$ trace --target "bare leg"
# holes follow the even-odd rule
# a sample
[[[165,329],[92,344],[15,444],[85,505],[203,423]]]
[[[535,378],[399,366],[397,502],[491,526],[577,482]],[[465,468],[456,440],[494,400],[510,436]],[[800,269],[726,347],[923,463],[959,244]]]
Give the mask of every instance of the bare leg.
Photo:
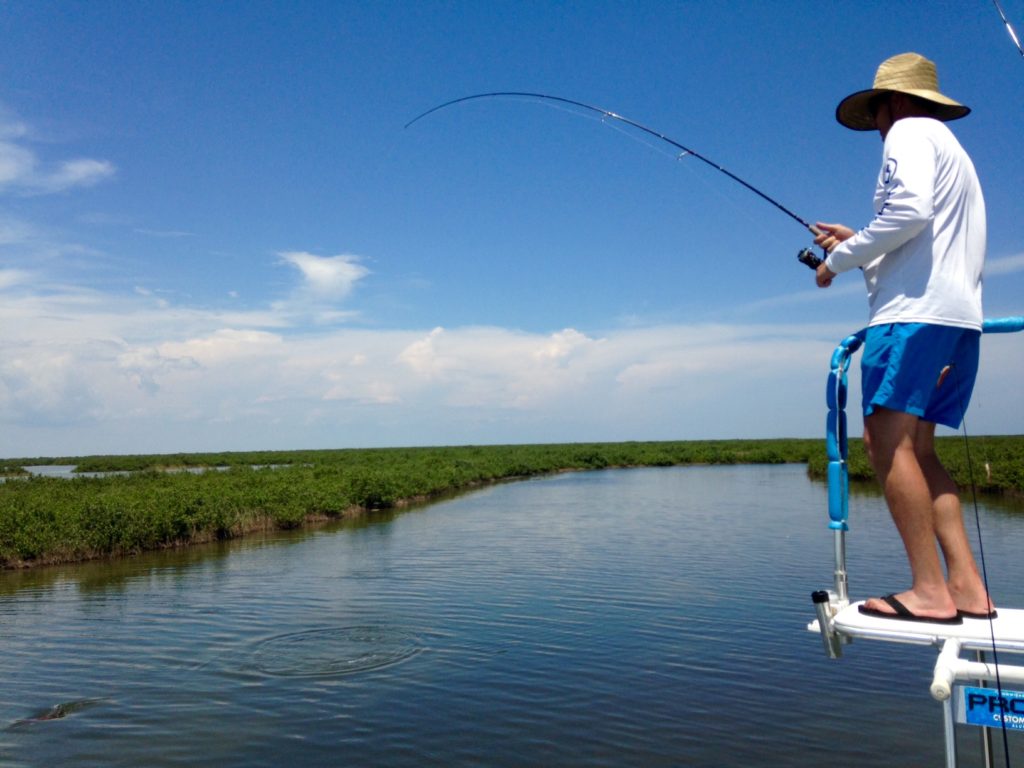
[[[936,545],[937,534],[932,492],[916,451],[920,421],[915,415],[880,408],[865,418],[865,434],[870,458],[881,485],[893,519],[905,547],[912,574],[912,588],[896,596],[914,614],[925,617],[950,618],[956,614],[957,606],[947,585]],[[948,504],[944,504],[944,534],[948,536],[956,557],[962,558],[956,535],[948,530]],[[885,613],[892,613],[893,609],[877,598],[866,602],[866,607]]]
[[[917,431],[915,451],[929,488],[932,500],[934,529],[945,559],[948,573],[948,589],[958,609],[978,613],[985,613],[993,609],[987,594],[967,538],[957,488],[936,455],[934,447],[935,423],[920,422]]]

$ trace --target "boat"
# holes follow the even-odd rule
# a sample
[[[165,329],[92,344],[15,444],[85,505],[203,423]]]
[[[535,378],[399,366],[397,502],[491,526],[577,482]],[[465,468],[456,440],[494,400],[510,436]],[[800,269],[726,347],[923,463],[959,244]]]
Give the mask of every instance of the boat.
[[[817,617],[807,625],[809,630],[820,634],[825,652],[830,659],[841,659],[844,647],[857,639],[936,647],[937,655],[929,693],[942,704],[947,768],[957,768],[957,725],[982,727],[980,743],[984,765],[993,768],[992,734],[996,731],[1024,731],[1024,610],[1000,607],[994,617],[964,618],[961,624],[893,620],[859,612],[863,601],[850,600],[846,562],[846,536],[849,531],[848,511],[849,489],[846,407],[848,388],[847,375],[851,359],[864,342],[864,329],[844,339],[833,352],[827,387],[826,449],[828,456],[828,526],[833,532],[835,566],[832,588],[811,593]],[[1024,332],[1024,316],[984,320],[983,334]]]

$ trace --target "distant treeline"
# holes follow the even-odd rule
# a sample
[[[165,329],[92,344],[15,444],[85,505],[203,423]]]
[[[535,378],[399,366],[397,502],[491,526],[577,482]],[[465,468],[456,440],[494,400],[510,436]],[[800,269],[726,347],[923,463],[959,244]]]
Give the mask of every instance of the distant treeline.
[[[973,488],[980,492],[997,495],[1024,496],[1024,435],[1011,436],[975,436],[966,441],[960,436],[944,436],[936,439],[936,452],[954,480],[961,489]],[[848,471],[852,480],[874,480],[875,476],[867,457],[863,441],[852,438],[849,442]],[[828,460],[822,448],[809,454],[808,470],[811,477],[823,480],[826,476]]]
[[[146,550],[235,537],[254,530],[289,528],[446,495],[488,483],[566,471],[649,466],[806,463],[811,477],[824,477],[827,462],[822,439],[744,440],[606,443],[296,451],[274,451],[128,456],[49,457],[0,460],[0,473],[10,477],[0,484],[0,567],[10,568],[132,554]],[[973,438],[974,480],[981,491],[1024,493],[1024,436]],[[116,476],[67,479],[24,476],[23,466],[70,463],[82,472],[130,472]],[[941,455],[961,486],[971,482],[962,439],[944,438],[939,441]],[[853,478],[872,477],[860,441],[851,441],[850,471]],[[184,472],[180,469],[220,471]]]

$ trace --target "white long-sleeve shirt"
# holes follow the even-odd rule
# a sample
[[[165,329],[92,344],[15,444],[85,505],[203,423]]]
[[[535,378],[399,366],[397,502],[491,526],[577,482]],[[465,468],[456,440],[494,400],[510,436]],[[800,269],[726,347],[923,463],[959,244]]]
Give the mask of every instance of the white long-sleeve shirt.
[[[875,192],[875,217],[866,227],[836,247],[825,261],[835,274],[862,266],[869,299],[869,326],[897,322],[917,322],[982,329],[982,272],[986,247],[986,221],[984,199],[972,161],[944,123],[929,117],[902,118],[892,125],[884,142],[883,161]]]

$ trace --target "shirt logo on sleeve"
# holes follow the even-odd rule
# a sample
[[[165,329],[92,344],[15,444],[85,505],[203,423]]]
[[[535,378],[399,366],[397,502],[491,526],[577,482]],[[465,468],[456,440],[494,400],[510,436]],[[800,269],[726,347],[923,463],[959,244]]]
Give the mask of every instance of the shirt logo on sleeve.
[[[893,158],[889,158],[886,162],[882,174],[882,179],[883,185],[888,186],[894,178],[897,167],[897,161]]]

